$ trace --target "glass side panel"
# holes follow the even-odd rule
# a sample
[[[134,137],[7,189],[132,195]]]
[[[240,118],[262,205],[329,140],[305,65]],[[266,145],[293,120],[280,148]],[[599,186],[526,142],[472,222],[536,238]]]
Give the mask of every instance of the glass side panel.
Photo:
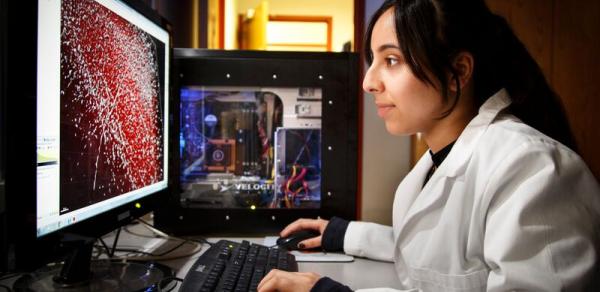
[[[181,203],[186,207],[200,208],[320,208],[321,192],[321,88],[289,88],[209,87],[193,86],[181,88],[180,123],[181,186],[183,190]]]

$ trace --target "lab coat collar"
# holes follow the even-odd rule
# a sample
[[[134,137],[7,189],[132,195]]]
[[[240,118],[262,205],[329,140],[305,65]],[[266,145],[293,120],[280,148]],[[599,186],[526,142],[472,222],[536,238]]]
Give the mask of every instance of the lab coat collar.
[[[477,116],[473,118],[460,135],[455,144],[443,163],[436,171],[433,176],[437,173],[439,176],[454,177],[460,174],[472,155],[473,149],[477,146],[479,139],[484,133],[486,128],[491,124],[501,111],[505,109],[512,103],[509,94],[505,89],[501,89],[496,93],[485,101],[480,108]]]
[[[429,189],[438,184],[443,183],[449,178],[460,176],[464,171],[480,138],[499,113],[510,105],[511,100],[506,90],[502,89],[488,99],[480,108],[477,116],[473,118],[461,134],[450,152],[444,161],[431,177],[428,183],[423,188],[423,181],[432,164],[431,158],[426,152],[411,171],[404,179],[397,189],[394,205],[394,213],[393,220],[395,226],[407,226],[409,221],[431,208],[435,209],[439,202],[443,200],[447,194],[443,192],[435,192],[431,193]],[[404,227],[395,234],[396,239],[400,239],[400,234],[407,232]],[[423,197],[422,193],[428,194]]]
[[[498,115],[499,113],[510,105],[511,101],[509,94],[505,89],[501,89],[487,100],[480,108],[477,116],[473,118],[460,135],[452,149],[444,161],[431,177],[430,182],[440,177],[454,177],[460,174],[460,170],[467,164],[478,141],[485,130],[481,128],[487,128]],[[432,166],[432,162],[429,155],[425,153],[401,183],[398,189],[403,189],[404,193],[408,193],[418,195],[423,187],[423,180],[426,174]]]

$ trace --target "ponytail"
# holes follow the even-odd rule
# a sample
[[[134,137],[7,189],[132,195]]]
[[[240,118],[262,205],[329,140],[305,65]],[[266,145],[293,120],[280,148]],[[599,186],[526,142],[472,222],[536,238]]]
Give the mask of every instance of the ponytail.
[[[482,46],[477,52],[474,76],[475,94],[480,106],[490,96],[501,88],[505,88],[511,97],[512,101],[509,111],[527,124],[576,151],[577,147],[559,96],[552,90],[545,78],[541,69],[522,43],[516,36],[505,19],[489,12],[488,34],[482,34]]]

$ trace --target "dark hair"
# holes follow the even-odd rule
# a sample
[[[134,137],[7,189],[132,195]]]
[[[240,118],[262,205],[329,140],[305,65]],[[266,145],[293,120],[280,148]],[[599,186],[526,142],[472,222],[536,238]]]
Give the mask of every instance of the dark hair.
[[[475,101],[478,108],[492,95],[504,87],[509,93],[513,102],[509,108],[510,112],[529,125],[576,151],[576,145],[559,97],[549,86],[540,68],[522,43],[515,35],[505,19],[492,13],[483,0],[386,0],[372,17],[366,33],[365,54],[368,64],[372,63],[373,57],[370,45],[374,24],[387,9],[394,9],[395,28],[401,51],[413,74],[420,80],[433,86],[438,82],[445,102],[452,101],[452,107],[443,115],[448,115],[456,106],[460,93],[460,89],[454,97],[449,97],[447,74],[451,72],[454,82],[459,82],[451,62],[460,52],[470,52],[475,60],[473,76]],[[432,75],[437,80],[430,80]]]

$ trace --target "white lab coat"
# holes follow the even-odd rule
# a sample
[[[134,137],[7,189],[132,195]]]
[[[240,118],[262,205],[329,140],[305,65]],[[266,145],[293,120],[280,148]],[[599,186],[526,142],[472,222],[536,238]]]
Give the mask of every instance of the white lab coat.
[[[427,152],[397,188],[393,208],[393,227],[361,222],[350,222],[344,240],[344,251],[349,254],[394,262],[397,274],[403,287],[393,287],[413,291],[499,291],[518,290],[541,291],[579,291],[592,280],[599,277],[597,268],[600,225],[600,186],[579,156],[571,150],[523,123],[513,116],[502,112],[511,102],[506,90],[501,90],[485,102],[478,114],[467,126],[444,161],[422,189],[423,181],[432,164],[430,156]]]

